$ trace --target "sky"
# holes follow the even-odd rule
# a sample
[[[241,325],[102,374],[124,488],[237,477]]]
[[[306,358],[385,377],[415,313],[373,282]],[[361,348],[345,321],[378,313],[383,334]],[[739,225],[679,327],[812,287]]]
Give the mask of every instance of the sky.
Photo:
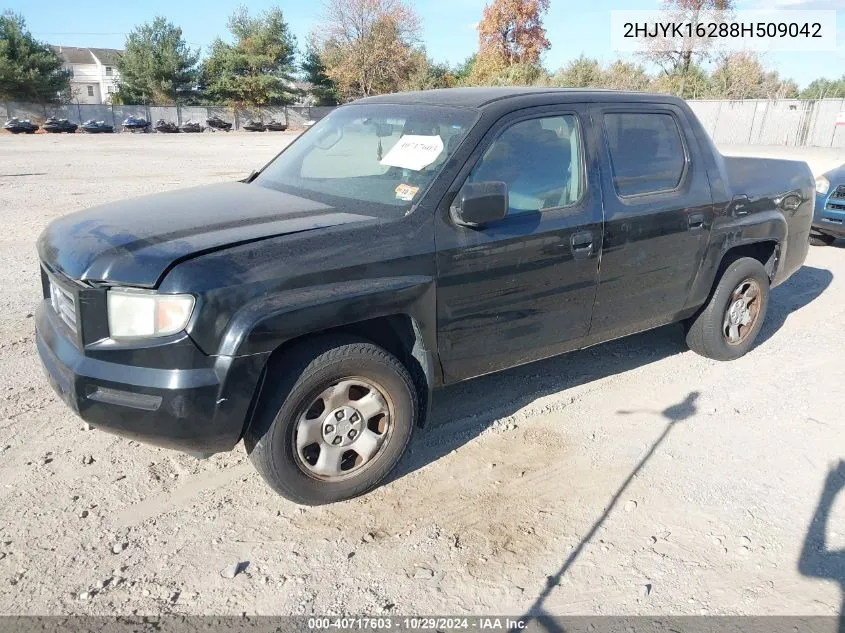
[[[34,3],[29,0],[5,0],[5,7],[24,16],[30,31],[40,40],[67,46],[122,48],[127,34],[136,25],[148,22],[159,14],[182,28],[185,39],[193,47],[205,51],[216,36],[227,39],[226,20],[242,0],[141,0],[137,2],[104,2],[100,0],[50,0]],[[550,9],[544,21],[551,47],[544,55],[543,64],[552,72],[582,54],[610,62],[619,57],[610,47],[610,10],[637,9],[653,10],[659,7],[659,0],[550,0]],[[476,25],[488,0],[410,0],[422,18],[423,38],[428,54],[436,61],[460,63],[477,49]],[[837,78],[845,75],[845,30],[838,36],[839,50],[834,53],[766,53],[764,57],[768,66],[793,79],[802,87],[817,77]],[[280,6],[299,43],[303,45],[309,32],[320,25],[321,0],[251,0],[247,5],[253,14],[274,5]],[[838,22],[845,29],[845,0],[738,0],[737,9],[781,8],[838,10]]]

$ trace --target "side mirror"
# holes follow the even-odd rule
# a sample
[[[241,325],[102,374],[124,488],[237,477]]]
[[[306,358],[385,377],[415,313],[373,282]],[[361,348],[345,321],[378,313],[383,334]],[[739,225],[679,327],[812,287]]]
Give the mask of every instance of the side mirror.
[[[464,226],[477,227],[505,218],[508,210],[508,192],[506,183],[499,181],[489,181],[487,182],[465,183],[458,195],[451,209],[453,218],[456,223]]]

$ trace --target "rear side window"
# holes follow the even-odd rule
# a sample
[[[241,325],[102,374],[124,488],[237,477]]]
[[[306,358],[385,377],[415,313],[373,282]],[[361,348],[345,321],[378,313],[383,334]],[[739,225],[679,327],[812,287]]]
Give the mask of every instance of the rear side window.
[[[679,129],[673,116],[665,113],[610,113],[603,115],[616,191],[622,197],[654,193],[675,189],[680,184],[685,164],[685,152]]]

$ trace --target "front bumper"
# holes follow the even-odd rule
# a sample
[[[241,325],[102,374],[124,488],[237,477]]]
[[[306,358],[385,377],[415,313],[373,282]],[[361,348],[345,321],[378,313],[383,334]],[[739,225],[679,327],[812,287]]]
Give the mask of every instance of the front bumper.
[[[208,454],[231,450],[239,441],[251,411],[251,405],[258,386],[266,355],[238,357],[208,356],[206,366],[181,369],[163,369],[112,362],[88,356],[72,342],[63,324],[46,299],[39,308],[36,320],[36,344],[48,379],[55,391],[83,420],[100,429],[147,443],[192,453]],[[157,353],[168,355],[168,345],[163,345]]]
[[[812,224],[813,229],[817,232],[835,236],[845,236],[845,199],[831,199],[831,197],[838,187],[832,183],[831,186],[831,191],[826,194],[817,194],[814,216]],[[844,208],[836,208],[840,206]]]

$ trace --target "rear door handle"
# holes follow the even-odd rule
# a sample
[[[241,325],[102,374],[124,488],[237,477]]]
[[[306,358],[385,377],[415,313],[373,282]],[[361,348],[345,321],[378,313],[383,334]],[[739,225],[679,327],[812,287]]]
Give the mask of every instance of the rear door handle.
[[[586,231],[575,233],[571,236],[571,245],[574,258],[579,259],[587,258],[592,255],[594,241],[592,232]]]
[[[700,229],[704,228],[704,217],[703,213],[694,213],[688,216],[688,225],[690,229]]]

